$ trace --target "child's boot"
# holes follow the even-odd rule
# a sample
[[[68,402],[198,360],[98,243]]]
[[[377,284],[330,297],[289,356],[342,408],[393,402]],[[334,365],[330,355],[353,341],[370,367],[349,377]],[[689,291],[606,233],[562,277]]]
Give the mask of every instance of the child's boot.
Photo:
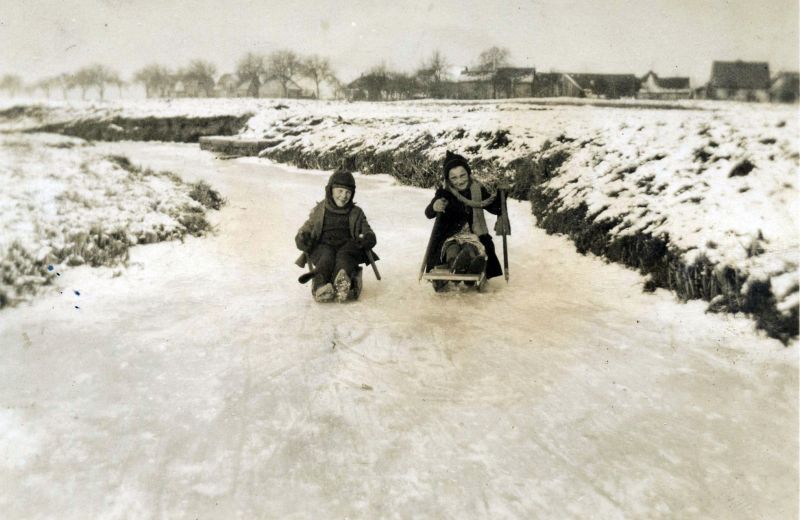
[[[456,257],[452,265],[452,273],[460,274],[465,272],[469,268],[472,257],[471,251],[467,248],[463,248]]]
[[[469,265],[468,272],[472,274],[482,274],[486,266],[487,261],[485,256],[478,256],[473,258]]]
[[[334,280],[335,294],[336,300],[341,303],[346,301],[349,296],[351,285],[351,280],[344,269],[340,269]]]
[[[316,302],[323,303],[333,301],[335,293],[333,285],[330,282],[321,286],[315,290],[314,294],[314,298]]]

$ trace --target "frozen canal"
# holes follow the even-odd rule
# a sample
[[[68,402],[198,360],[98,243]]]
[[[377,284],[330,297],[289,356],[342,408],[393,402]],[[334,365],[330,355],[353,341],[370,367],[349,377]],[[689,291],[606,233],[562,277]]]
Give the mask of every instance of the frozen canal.
[[[703,314],[704,303],[679,304],[669,293],[644,294],[638,273],[577,254],[570,242],[535,229],[527,203],[510,203],[513,231],[510,241],[511,284],[494,278],[486,295],[472,292],[437,294],[415,280],[432,223],[422,215],[432,191],[396,186],[387,176],[359,177],[356,197],[377,233],[382,282],[365,270],[363,299],[347,305],[315,305],[308,286],[298,285],[293,235],[323,191],[326,174],[283,169],[253,160],[219,161],[189,145],[119,143],[96,145],[146,166],[172,170],[188,180],[206,179],[229,200],[226,208],[210,216],[218,227],[217,236],[134,248],[128,269],[64,269],[58,287],[29,304],[0,312],[0,517],[17,518],[796,518],[798,513],[798,350],[754,334],[750,320]]]

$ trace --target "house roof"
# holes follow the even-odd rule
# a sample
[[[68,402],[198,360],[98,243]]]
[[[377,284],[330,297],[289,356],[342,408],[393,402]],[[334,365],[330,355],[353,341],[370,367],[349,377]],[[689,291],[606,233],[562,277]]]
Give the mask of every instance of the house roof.
[[[584,89],[590,89],[599,82],[608,84],[619,85],[626,85],[638,88],[639,80],[634,74],[606,74],[584,73],[568,73],[569,78],[573,80],[579,86]]]
[[[245,80],[237,86],[237,91],[244,92],[248,92],[251,86],[253,80]]]
[[[239,82],[238,78],[232,74],[226,73],[221,76],[217,81],[217,85],[222,86],[222,85],[227,86],[238,86]]]
[[[770,85],[769,65],[765,62],[745,62],[741,61],[729,62],[713,61],[711,77],[709,82],[709,86],[718,88],[739,89],[767,89]]]
[[[788,81],[792,81],[796,82],[800,80],[800,72],[783,71],[776,74],[772,81],[774,83],[780,80]]]
[[[684,90],[690,88],[690,77],[669,77],[667,78],[657,78],[657,84],[662,88],[669,89]]]
[[[677,90],[686,90],[690,88],[690,78],[686,77],[670,77],[660,78],[654,71],[649,71],[645,76],[641,78],[641,83],[644,84],[650,76],[652,76],[656,86],[662,89]]]
[[[462,71],[462,73],[455,77],[453,81],[458,83],[483,82],[492,81],[494,75],[490,72],[484,72]]]

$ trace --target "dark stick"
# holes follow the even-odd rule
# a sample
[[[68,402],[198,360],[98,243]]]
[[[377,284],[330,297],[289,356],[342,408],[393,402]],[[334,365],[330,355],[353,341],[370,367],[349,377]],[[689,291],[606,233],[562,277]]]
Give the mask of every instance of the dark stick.
[[[380,281],[381,277],[374,260],[374,255],[371,249],[366,249],[365,251],[370,264],[372,268],[377,280]]]
[[[442,213],[438,213],[434,222],[433,228],[427,245],[424,257],[422,261],[418,282],[421,281],[426,269],[433,242],[434,235],[433,230],[436,229],[441,217]]]
[[[509,280],[509,264],[508,259],[507,236],[507,229],[504,229],[504,232],[502,236],[503,244],[504,266],[504,276],[507,284]],[[506,227],[505,225],[508,221],[507,207],[506,200],[506,194],[505,190],[500,190],[501,198],[501,203],[502,217],[504,220],[504,228]]]

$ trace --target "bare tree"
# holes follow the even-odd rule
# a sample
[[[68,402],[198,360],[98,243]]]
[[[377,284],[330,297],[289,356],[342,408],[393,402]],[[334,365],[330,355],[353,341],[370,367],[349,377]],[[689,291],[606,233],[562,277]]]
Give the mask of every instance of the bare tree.
[[[135,73],[133,81],[142,84],[145,88],[147,98],[155,96],[164,96],[171,86],[172,82],[172,75],[166,67],[156,64],[149,64]]]
[[[498,67],[507,66],[510,56],[510,52],[507,48],[494,46],[481,52],[479,59],[479,68],[486,71],[496,71]]]
[[[121,98],[122,96],[122,90],[126,83],[121,77],[118,72],[110,69],[106,69],[105,76],[99,79],[104,79],[106,84],[117,87],[118,96]],[[102,94],[101,97],[102,100]]]
[[[266,72],[266,60],[263,55],[254,53],[248,53],[237,63],[236,74],[239,79],[240,83],[249,83],[247,94],[252,97],[259,97],[259,90],[261,83],[261,78]]]
[[[54,78],[56,86],[61,89],[62,93],[63,99],[67,99],[68,92],[77,84],[73,75],[68,73],[62,73]]]
[[[100,99],[103,100],[105,95],[105,89],[107,85],[121,82],[120,76],[117,72],[102,64],[93,64],[82,68],[74,74],[75,83],[81,90],[81,98],[85,99],[86,93],[89,88],[96,88],[98,92]]]
[[[332,88],[333,92],[334,98],[338,100],[345,99],[346,97],[346,87],[339,79],[332,75],[328,80]]]
[[[330,63],[328,59],[317,55],[313,55],[302,61],[301,73],[305,76],[314,81],[316,98],[320,99],[320,93],[319,86],[323,81],[327,81],[332,84],[335,79]]]
[[[428,60],[424,61],[416,74],[418,81],[428,90],[428,94],[433,97],[442,97],[443,93],[443,88],[442,83],[447,77],[447,71],[449,64],[440,51],[436,50]]]
[[[121,81],[119,74],[115,71],[104,65],[100,64],[95,64],[88,67],[88,72],[90,80],[90,86],[94,86],[98,91],[100,99],[103,100],[105,93],[105,89],[108,84],[115,84]]]
[[[293,52],[289,50],[281,50],[271,53],[268,57],[268,76],[277,80],[282,85],[284,97],[288,97],[288,87],[295,77],[300,71],[302,64],[300,58]]]
[[[121,99],[123,96],[123,89],[128,86],[128,83],[119,76],[115,76],[109,83],[117,87],[118,95]]]
[[[434,82],[439,83],[446,79],[447,74],[447,70],[450,65],[440,51],[436,50],[429,59],[426,65],[426,69],[428,69]]]
[[[183,81],[189,81],[196,82],[199,89],[202,89],[207,97],[212,96],[215,84],[214,79],[216,72],[216,66],[208,61],[198,60],[193,60],[185,70],[181,74]]]
[[[19,91],[23,89],[23,82],[20,76],[12,74],[6,74],[0,78],[0,90],[7,92],[10,97],[15,97]]]
[[[41,79],[34,84],[35,88],[40,89],[45,95],[49,99],[51,96],[51,91],[53,88],[58,86],[58,77],[50,76]]]
[[[92,76],[93,73],[89,67],[85,67],[78,70],[72,77],[72,85],[73,85],[81,89],[81,99],[85,100],[87,91],[93,84],[94,80]]]
[[[387,89],[390,97],[393,99],[410,99],[421,93],[421,85],[416,77],[402,72],[390,72],[388,78]]]

